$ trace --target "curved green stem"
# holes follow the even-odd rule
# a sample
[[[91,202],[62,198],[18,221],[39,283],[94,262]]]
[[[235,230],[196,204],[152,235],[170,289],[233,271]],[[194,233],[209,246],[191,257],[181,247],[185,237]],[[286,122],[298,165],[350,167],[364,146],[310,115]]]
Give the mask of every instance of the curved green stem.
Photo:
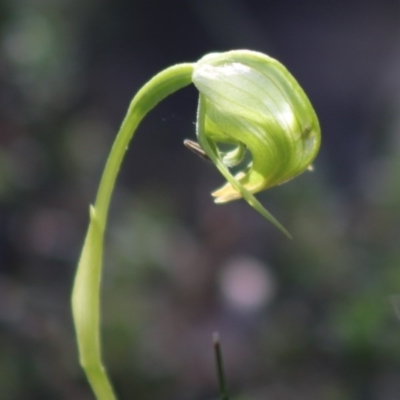
[[[94,206],[90,206],[90,223],[85,240],[75,278],[72,296],[72,309],[77,338],[80,361],[90,384],[98,400],[112,400],[116,398],[106,372],[102,363],[100,337],[100,291],[104,233],[107,221],[107,216],[112,193],[120,166],[129,143],[143,117],[159,102],[172,93],[190,84],[193,70],[193,64],[178,64],[159,73],[143,86],[133,99],[113,145],[103,173]]]

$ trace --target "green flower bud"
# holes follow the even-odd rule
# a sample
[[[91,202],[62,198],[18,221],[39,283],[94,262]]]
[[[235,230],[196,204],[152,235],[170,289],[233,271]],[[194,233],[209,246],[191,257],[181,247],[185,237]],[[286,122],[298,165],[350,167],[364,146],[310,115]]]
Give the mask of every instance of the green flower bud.
[[[252,194],[286,182],[310,167],[320,147],[320,128],[316,114],[305,93],[294,78],[280,62],[266,55],[248,50],[240,50],[221,53],[208,54],[195,64],[191,80],[200,92],[197,132],[199,142],[206,154],[217,166],[228,180],[226,184],[212,193],[217,203],[224,203],[243,197],[247,200],[254,198],[244,194]],[[241,162],[245,148],[251,153],[251,160],[233,178],[225,167],[231,167]],[[218,149],[219,144],[229,144],[237,147],[228,153]]]

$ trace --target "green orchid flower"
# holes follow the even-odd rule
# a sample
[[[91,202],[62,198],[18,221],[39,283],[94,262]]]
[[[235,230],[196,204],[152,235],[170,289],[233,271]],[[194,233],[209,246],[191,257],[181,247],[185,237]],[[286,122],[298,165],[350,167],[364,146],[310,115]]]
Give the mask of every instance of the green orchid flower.
[[[200,102],[197,126],[198,139],[207,156],[214,162],[228,181],[224,186],[212,193],[216,203],[224,203],[243,197],[262,214],[287,234],[286,230],[259,204],[251,194],[279,185],[291,179],[310,167],[320,147],[320,129],[317,117],[306,95],[297,82],[284,66],[274,59],[258,52],[241,50],[204,56],[195,66],[192,78],[193,82],[200,92]],[[251,161],[233,177],[226,168],[241,163],[245,148],[251,153]],[[228,153],[218,150],[218,144],[230,144],[237,147]]]
[[[307,97],[297,82],[281,63],[261,53],[245,50],[208,54],[196,63],[179,64],[162,71],[145,84],[133,99],[110,152],[100,184],[95,203],[90,209],[90,223],[76,274],[72,296],[72,306],[81,363],[98,400],[114,400],[115,396],[102,363],[99,328],[100,322],[100,286],[104,235],[110,201],[120,166],[129,143],[141,120],[159,102],[174,92],[192,83],[196,86],[200,93],[197,120],[197,142],[185,141],[186,145],[198,154],[214,163],[228,183],[212,193],[216,203],[223,203],[242,198],[289,237],[289,233],[261,204],[253,195],[258,192],[286,182],[309,168],[317,153],[320,145],[320,130],[317,117]],[[234,177],[230,170],[231,166],[240,169]],[[248,152],[252,158],[242,166]],[[223,149],[225,145],[232,146],[229,150]]]

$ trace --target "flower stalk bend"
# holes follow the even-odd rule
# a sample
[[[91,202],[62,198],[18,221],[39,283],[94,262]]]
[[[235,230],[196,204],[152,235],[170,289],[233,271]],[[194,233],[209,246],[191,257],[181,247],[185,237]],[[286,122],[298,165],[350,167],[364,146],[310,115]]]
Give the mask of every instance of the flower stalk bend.
[[[317,117],[307,97],[297,82],[281,63],[263,54],[246,50],[225,52],[209,54],[196,63],[180,64],[166,69],[147,82],[133,99],[113,145],[103,173],[94,206],[90,206],[90,222],[77,270],[72,296],[72,307],[80,360],[94,393],[99,400],[115,400],[115,395],[102,363],[100,339],[100,289],[104,236],[109,206],[119,169],[129,143],[142,119],[156,104],[174,92],[192,83],[196,86],[200,93],[197,120],[197,142],[187,141],[186,145],[195,152],[214,163],[228,183],[212,193],[216,203],[223,203],[243,197],[248,203],[289,237],[289,233],[261,204],[253,194],[288,181],[308,168],[318,152],[320,144],[320,131]],[[239,171],[234,177],[228,168],[239,167]],[[246,151],[252,158],[242,166]],[[221,145],[230,145],[230,150],[222,149]]]
[[[101,180],[94,206],[90,206],[90,222],[76,273],[72,295],[72,306],[73,316],[77,338],[80,361],[90,384],[98,400],[115,400],[115,396],[103,365],[101,355],[100,330],[100,289],[104,235],[111,196],[120,166],[129,143],[137,127],[145,115],[159,102],[170,94],[191,83],[193,64],[180,64],[167,69],[152,78],[137,94],[133,99],[110,152]]]

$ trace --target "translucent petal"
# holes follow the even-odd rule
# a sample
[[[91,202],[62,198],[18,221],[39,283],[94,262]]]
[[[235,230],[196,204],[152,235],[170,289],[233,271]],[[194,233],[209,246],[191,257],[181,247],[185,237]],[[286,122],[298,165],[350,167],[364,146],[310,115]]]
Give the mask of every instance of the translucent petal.
[[[205,134],[217,145],[221,143],[241,143],[251,152],[252,162],[244,167],[235,177],[249,192],[254,193],[284,183],[301,173],[310,166],[318,151],[320,144],[320,130],[317,117],[306,95],[297,82],[284,66],[272,58],[260,53],[245,50],[217,53],[205,56],[195,66],[192,78],[195,85],[206,100],[207,108],[205,119]],[[228,183],[213,193],[219,203],[230,201],[242,196],[229,182]]]

